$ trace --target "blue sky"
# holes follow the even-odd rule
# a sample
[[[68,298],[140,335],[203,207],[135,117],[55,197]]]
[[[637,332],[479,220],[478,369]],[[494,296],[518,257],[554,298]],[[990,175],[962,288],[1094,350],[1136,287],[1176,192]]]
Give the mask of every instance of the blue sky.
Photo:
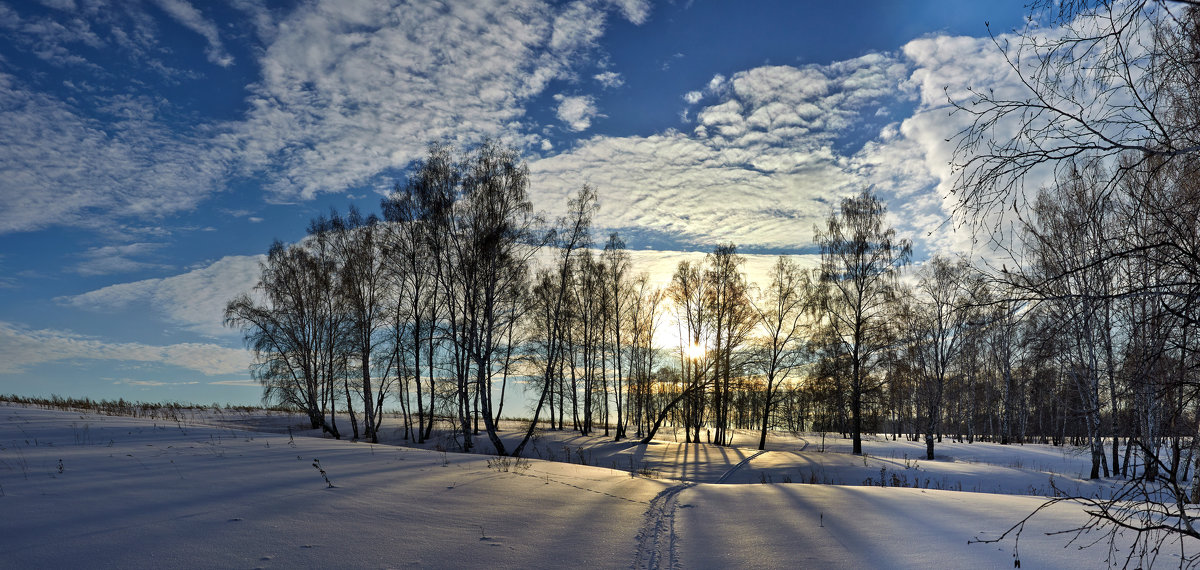
[[[1023,24],[1022,2],[645,2],[638,0],[543,2],[266,2],[259,0],[25,0],[0,7],[0,393],[255,404],[260,392],[245,370],[249,359],[237,332],[220,327],[224,301],[254,285],[258,260],[274,239],[297,240],[310,218],[332,207],[377,212],[380,198],[432,141],[468,146],[493,136],[520,147],[531,168],[534,205],[554,216],[583,182],[595,185],[601,198],[597,234],[618,229],[636,252],[638,266],[662,276],[677,259],[731,240],[748,254],[751,271],[777,253],[812,254],[812,229],[839,199],[869,186],[888,201],[894,225],[917,242],[918,256],[969,249],[970,237],[956,234],[943,199],[952,134],[961,120],[947,115],[946,93],[961,94],[966,86],[1012,88],[1012,79],[986,35],[985,20],[999,33]]]

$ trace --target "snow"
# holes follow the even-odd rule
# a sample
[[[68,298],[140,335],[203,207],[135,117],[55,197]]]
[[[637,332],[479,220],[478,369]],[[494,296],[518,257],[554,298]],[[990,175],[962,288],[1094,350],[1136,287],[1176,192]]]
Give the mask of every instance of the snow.
[[[1048,489],[1049,477],[1099,492],[1105,484],[1079,480],[1085,461],[1080,455],[1044,445],[941,444],[947,460],[913,461],[923,453],[923,443],[870,439],[865,460],[844,452],[848,441],[828,437],[822,453],[818,435],[773,437],[767,453],[752,449],[750,433],[735,447],[657,441],[648,446],[544,431],[530,460],[499,465],[495,457],[392,445],[355,443],[287,433],[299,418],[267,415],[194,414],[179,421],[121,417],[0,405],[0,546],[6,567],[289,567],[712,568],[1013,567],[1013,540],[992,544],[967,542],[999,535],[1043,503],[1044,498],[1022,495],[1030,489]],[[1109,551],[1102,546],[1080,550],[1069,535],[1044,535],[1076,527],[1086,520],[1077,504],[1061,504],[1034,517],[1019,541],[1022,567],[1091,568],[1103,566]],[[881,468],[919,482],[917,489],[861,485]],[[1165,552],[1158,561],[1170,567],[1178,560]],[[329,487],[313,463],[318,460],[333,486]],[[558,462],[539,460],[555,451]],[[235,428],[252,424],[261,432]]]

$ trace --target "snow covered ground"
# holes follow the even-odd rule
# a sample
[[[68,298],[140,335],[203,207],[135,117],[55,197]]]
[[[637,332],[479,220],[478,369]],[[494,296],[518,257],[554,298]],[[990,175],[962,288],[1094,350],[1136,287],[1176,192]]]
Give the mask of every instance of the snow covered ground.
[[[205,413],[178,421],[113,417],[0,404],[0,566],[18,568],[104,567],[291,567],[714,568],[1013,567],[1013,540],[993,545],[968,541],[996,536],[1033,511],[1044,499],[1024,493],[1049,491],[1049,477],[1077,492],[1102,492],[1103,484],[1081,480],[1086,458],[1054,447],[942,444],[943,460],[924,462],[920,443],[873,440],[866,442],[867,459],[847,454],[849,441],[812,435],[773,438],[766,453],[754,451],[749,433],[735,448],[661,441],[645,446],[546,431],[528,462],[392,445],[354,443],[286,433],[297,419],[286,415]],[[1062,504],[1035,517],[1020,538],[1021,568],[1092,568],[1103,566],[1110,552],[1102,546],[1080,550],[1067,535],[1044,535],[1077,526],[1086,519],[1078,506]],[[1157,562],[1169,568],[1179,559],[1164,551]],[[881,468],[889,486],[878,487]]]

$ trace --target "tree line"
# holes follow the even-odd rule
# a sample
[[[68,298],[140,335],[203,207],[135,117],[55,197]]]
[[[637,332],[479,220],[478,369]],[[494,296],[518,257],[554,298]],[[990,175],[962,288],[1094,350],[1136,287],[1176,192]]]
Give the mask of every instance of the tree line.
[[[254,292],[228,302],[225,322],[241,329],[256,358],[252,372],[263,385],[265,401],[306,411],[312,426],[340,438],[348,419],[351,438],[376,441],[386,406],[398,406],[404,437],[423,443],[439,421],[453,421],[456,445],[471,451],[482,436],[497,454],[520,454],[538,424],[588,435],[651,440],[664,425],[683,432],[685,442],[731,443],[735,429],[758,431],[761,449],[771,429],[837,431],[850,438],[859,454],[863,432],[925,440],[929,460],[942,437],[971,441],[1074,443],[1092,448],[1092,477],[1140,470],[1154,474],[1163,449],[1186,467],[1195,452],[1185,428],[1192,419],[1190,305],[1170,304],[1183,296],[1114,294],[1120,288],[1162,288],[1144,281],[1170,272],[1157,257],[1112,257],[1118,225],[1104,216],[1151,214],[1095,196],[1102,172],[1082,170],[1059,187],[1045,190],[1020,233],[1028,256],[1022,269],[990,274],[962,260],[935,256],[904,276],[911,263],[911,244],[886,224],[886,207],[868,191],[843,199],[813,235],[821,254],[815,267],[802,267],[796,257],[780,256],[759,285],[749,281],[735,244],[718,245],[702,260],[681,261],[665,287],[636,271],[622,239],[614,232],[600,245],[593,242],[591,220],[598,206],[596,192],[586,185],[569,202],[566,216],[548,223],[528,200],[528,170],[515,150],[490,141],[464,153],[436,144],[381,204],[382,216],[332,212],[311,221],[305,238],[294,244],[273,243]],[[522,384],[534,413],[525,437],[512,449],[498,436],[509,385]],[[1164,221],[1145,219],[1122,239],[1149,239]],[[1174,202],[1157,210],[1176,216],[1176,229],[1189,212]],[[678,348],[659,344],[674,335]]]
[[[683,262],[669,287],[658,287],[646,273],[635,274],[623,240],[615,232],[598,248],[593,241],[591,222],[598,205],[595,191],[585,185],[568,204],[568,215],[548,223],[528,202],[528,169],[515,150],[491,141],[465,153],[436,144],[382,203],[382,216],[332,212],[311,221],[305,238],[291,245],[276,241],[270,248],[256,289],[227,303],[225,323],[241,330],[256,359],[251,373],[263,384],[265,401],[306,411],[312,427],[341,438],[348,417],[352,437],[377,441],[385,404],[398,404],[405,437],[421,442],[431,438],[436,421],[452,419],[459,448],[470,451],[482,435],[497,453],[520,454],[539,420],[554,428],[649,440],[662,425],[686,426],[688,441],[699,441],[704,427],[715,423],[717,442],[728,442],[732,425],[754,420],[767,436],[775,392],[799,362],[803,306],[798,295],[799,270],[792,260],[779,259],[773,288],[753,298],[734,245],[718,247],[705,263]],[[523,382],[535,416],[523,441],[510,451],[498,435],[508,385]],[[680,308],[681,325],[699,353],[673,356],[657,343],[669,303]],[[767,377],[765,402],[748,397],[746,373],[761,360]],[[770,329],[763,359],[744,350],[759,322]]]

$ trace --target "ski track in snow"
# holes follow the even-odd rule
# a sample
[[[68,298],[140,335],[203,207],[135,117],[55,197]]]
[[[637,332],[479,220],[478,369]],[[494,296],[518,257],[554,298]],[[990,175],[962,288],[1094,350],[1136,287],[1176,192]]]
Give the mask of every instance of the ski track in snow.
[[[766,453],[766,450],[761,450],[748,457],[747,457],[721,475],[716,482],[718,484],[724,483],[739,469],[750,462],[752,460]]]
[[[672,569],[680,567],[677,546],[677,536],[675,532],[675,513],[678,503],[677,499],[680,492],[696,484],[689,482],[674,485],[663,490],[652,499],[644,517],[643,523],[637,534],[638,545],[635,560],[631,567],[635,570],[668,568]]]

